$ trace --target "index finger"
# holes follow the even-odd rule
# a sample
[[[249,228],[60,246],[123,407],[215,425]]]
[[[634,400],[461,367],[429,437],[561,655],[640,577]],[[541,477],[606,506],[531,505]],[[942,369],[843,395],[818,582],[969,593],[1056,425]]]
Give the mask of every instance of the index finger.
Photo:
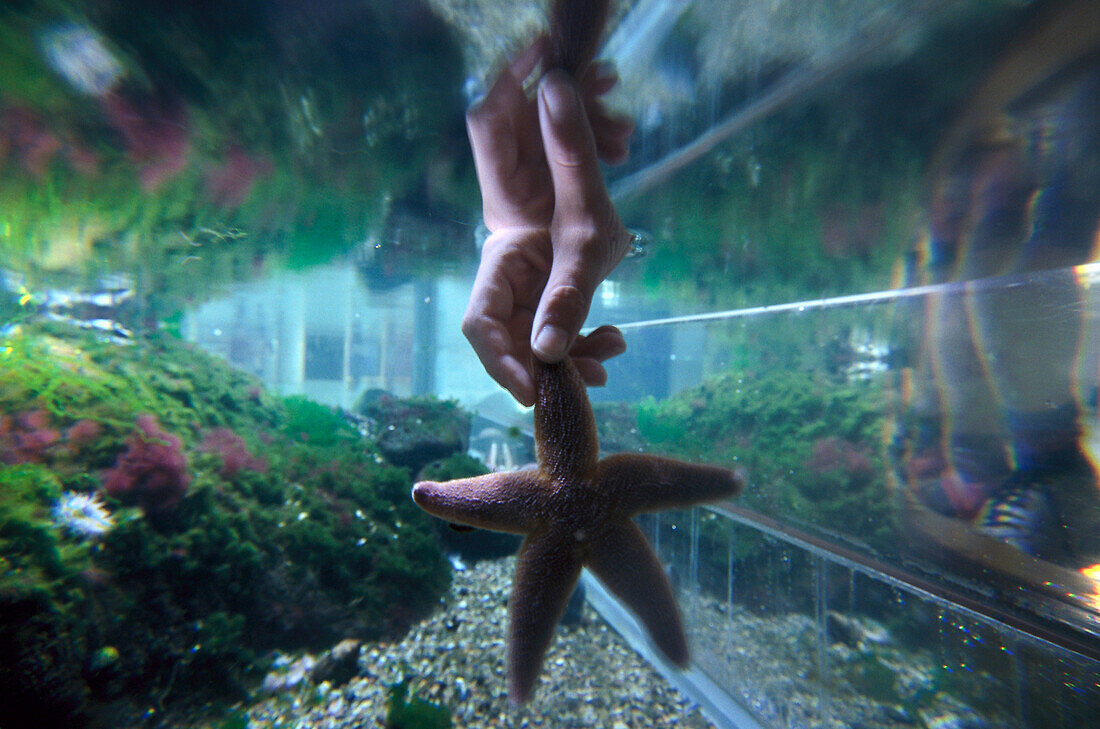
[[[590,201],[606,194],[602,174],[598,162],[595,139],[583,104],[575,86],[563,71],[550,71],[543,78],[539,87],[540,102],[539,110],[543,143],[553,182],[556,203],[554,209],[585,210],[591,208]]]

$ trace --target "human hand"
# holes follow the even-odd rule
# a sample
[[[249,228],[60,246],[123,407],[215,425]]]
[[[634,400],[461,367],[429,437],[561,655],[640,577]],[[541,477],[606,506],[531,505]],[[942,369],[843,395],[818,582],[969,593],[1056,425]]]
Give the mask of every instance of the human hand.
[[[588,96],[564,72],[552,71],[543,78],[534,102],[524,95],[519,81],[532,69],[518,59],[501,76],[511,76],[506,93],[498,80],[483,104],[468,117],[487,225],[493,232],[483,246],[481,262],[462,328],[489,374],[525,405],[534,404],[535,390],[531,371],[533,355],[551,363],[570,353],[587,384],[598,385],[607,381],[602,362],[626,349],[620,332],[613,327],[601,327],[585,337],[578,336],[597,286],[629,250],[630,238],[611,202],[597,160],[602,145],[604,156],[624,156],[631,124],[614,119]],[[585,109],[594,108],[602,130],[603,144]],[[538,117],[533,120],[527,115],[532,109]],[[610,89],[598,84],[587,89]]]
[[[538,99],[524,90],[523,83],[549,51],[549,40],[542,35],[512,60],[503,70],[487,94],[467,113],[467,124],[483,202],[483,214],[486,226],[492,232],[515,227],[546,227],[550,224],[554,206],[553,187],[539,125]],[[610,112],[600,99],[617,84],[618,78],[611,64],[597,62],[589,65],[580,77],[579,86],[600,159],[611,164],[625,161],[628,151],[628,140],[634,128],[631,119]]]

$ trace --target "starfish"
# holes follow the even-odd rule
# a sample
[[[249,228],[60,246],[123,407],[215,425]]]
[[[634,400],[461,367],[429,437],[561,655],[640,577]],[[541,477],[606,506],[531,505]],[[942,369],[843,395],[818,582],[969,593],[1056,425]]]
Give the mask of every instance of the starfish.
[[[658,559],[632,517],[640,513],[683,507],[736,494],[745,482],[741,472],[711,466],[692,464],[652,455],[616,454],[600,460],[594,417],[582,379],[569,357],[555,364],[536,363],[535,433],[538,468],[439,482],[421,481],[413,487],[412,499],[426,512],[453,523],[526,535],[519,551],[511,598],[507,646],[508,697],[515,706],[525,703],[532,693],[546,651],[583,567],[590,569],[604,585],[633,611],[658,649],[674,664],[684,668],[690,654],[671,584]]]

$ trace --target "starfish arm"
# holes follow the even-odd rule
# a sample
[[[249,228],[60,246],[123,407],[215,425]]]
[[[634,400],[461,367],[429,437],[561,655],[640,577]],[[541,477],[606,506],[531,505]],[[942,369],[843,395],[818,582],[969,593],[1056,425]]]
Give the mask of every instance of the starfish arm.
[[[629,607],[645,627],[657,648],[674,664],[683,668],[688,663],[689,653],[679,612],[670,582],[661,564],[639,528],[631,521],[625,520],[613,528],[595,545],[587,565],[603,584]]]
[[[746,478],[741,471],[700,464],[694,464],[657,456],[623,453],[607,457],[599,463],[595,481],[615,491],[615,500],[626,515],[683,507],[736,495],[743,487]]]
[[[447,521],[497,531],[525,533],[534,527],[536,516],[541,512],[543,499],[547,486],[536,470],[523,470],[504,473],[495,473],[443,482],[422,481],[413,486],[412,497],[416,504],[429,513]]]
[[[580,476],[594,467],[598,458],[598,443],[594,416],[587,397],[584,383],[571,360],[567,357],[561,361],[550,365],[536,360],[537,399],[534,413],[535,437],[540,467],[555,480],[564,481]]]
[[[509,699],[515,706],[525,703],[534,689],[544,655],[552,640],[555,628],[563,613],[580,574],[581,558],[570,535],[558,530],[543,530],[527,536],[519,552],[510,607],[510,620],[508,638],[507,670]]]

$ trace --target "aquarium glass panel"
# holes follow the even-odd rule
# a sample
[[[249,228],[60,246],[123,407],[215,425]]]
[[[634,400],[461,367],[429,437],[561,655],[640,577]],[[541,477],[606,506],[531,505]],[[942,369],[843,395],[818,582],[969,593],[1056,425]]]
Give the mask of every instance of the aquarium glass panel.
[[[589,571],[562,612],[529,702],[509,701],[506,651],[531,637],[507,633],[520,538],[431,517],[409,497],[415,483],[486,477],[522,494],[499,520],[514,530],[533,524],[524,468],[583,447],[583,435],[563,426],[565,449],[535,443],[534,416],[493,379],[461,329],[489,234],[465,114],[502,98],[496,76],[543,32],[568,0],[148,0],[11,0],[0,4],[0,725],[5,729],[132,727],[578,727],[1036,729],[1100,726],[1100,6],[1095,0],[623,0],[609,2],[596,56],[612,63],[578,71],[597,148],[608,153],[607,113],[632,119],[628,155],[600,168],[631,248],[592,292],[582,335],[608,323],[621,329],[627,351],[606,361],[607,385],[588,388],[602,456],[629,452],[652,470],[656,454],[743,473],[742,493],[706,505],[685,506],[683,478],[662,495],[677,508],[633,517],[658,559],[630,573],[657,590],[667,574],[691,652],[685,667],[654,646],[677,641],[671,610],[646,627]],[[491,148],[547,184],[536,117],[541,65],[509,87],[518,110],[493,128]],[[572,552],[621,577],[646,550],[634,546]],[[574,573],[568,564],[523,592],[527,599]],[[619,580],[618,593],[640,602],[634,580]],[[525,255],[545,267],[555,253]]]

